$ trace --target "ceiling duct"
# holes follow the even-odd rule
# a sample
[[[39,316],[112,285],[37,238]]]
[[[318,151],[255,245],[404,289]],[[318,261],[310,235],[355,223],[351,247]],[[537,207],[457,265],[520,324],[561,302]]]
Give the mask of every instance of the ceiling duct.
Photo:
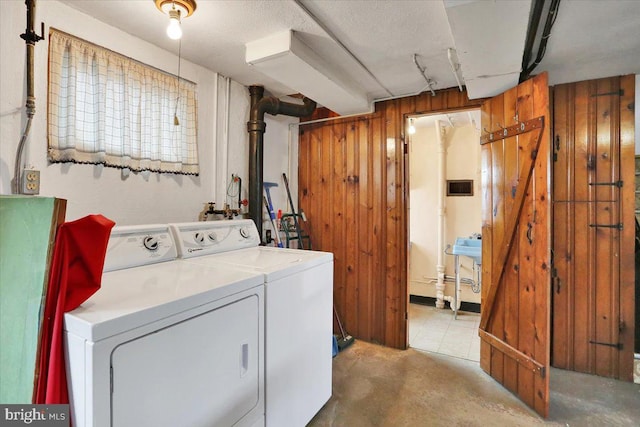
[[[315,100],[320,104],[341,115],[367,112],[371,110],[370,103],[364,90],[355,82],[351,81],[342,74],[332,68],[299,38],[295,31],[288,30],[246,44],[246,50],[245,57],[246,63],[255,67],[262,73],[297,92]]]
[[[532,0],[512,1],[508,0],[481,1],[477,0],[445,0],[445,9],[453,37],[458,58],[469,99],[475,99],[494,96],[518,84]]]

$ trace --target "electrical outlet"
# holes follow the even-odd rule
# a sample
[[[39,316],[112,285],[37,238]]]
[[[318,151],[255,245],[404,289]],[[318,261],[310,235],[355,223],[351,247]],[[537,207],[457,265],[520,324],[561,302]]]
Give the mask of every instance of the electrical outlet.
[[[22,186],[21,193],[24,194],[35,195],[39,194],[40,190],[40,171],[36,170],[23,170],[22,179]]]

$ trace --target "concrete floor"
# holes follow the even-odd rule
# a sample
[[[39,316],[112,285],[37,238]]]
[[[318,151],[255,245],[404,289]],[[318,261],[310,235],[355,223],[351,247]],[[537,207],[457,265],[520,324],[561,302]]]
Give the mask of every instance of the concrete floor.
[[[359,427],[372,426],[479,426],[534,426],[541,425],[564,426],[636,426],[640,425],[640,385],[553,369],[551,373],[551,394],[550,417],[546,422],[481,370],[477,362],[412,349],[400,351],[356,340],[353,345],[339,354],[333,361],[333,396],[308,425],[312,427],[337,426]]]

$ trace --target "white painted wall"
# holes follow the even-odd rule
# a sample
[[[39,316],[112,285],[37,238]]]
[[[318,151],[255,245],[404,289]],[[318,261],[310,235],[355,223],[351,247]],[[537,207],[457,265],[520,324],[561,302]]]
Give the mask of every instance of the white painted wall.
[[[427,283],[436,278],[437,252],[437,241],[438,167],[437,144],[435,127],[424,128],[418,127],[416,133],[410,138],[410,239],[411,243],[410,256],[410,293],[414,295],[436,297],[435,283]],[[474,179],[474,197],[446,197],[445,244],[453,244],[455,238],[481,232],[480,161],[479,131],[472,125],[454,128],[446,125],[447,154],[446,175],[447,179]],[[461,297],[463,301],[480,303],[480,294],[474,294],[468,285],[463,284]],[[462,257],[461,277],[472,277],[472,260]],[[445,275],[454,276],[454,257],[446,255],[445,260]],[[445,295],[453,296],[453,283],[446,283]]]
[[[248,136],[246,124],[249,119],[249,94],[247,88],[232,80],[220,77],[218,84],[218,110],[217,143],[216,156],[218,160],[215,172],[217,184],[216,198],[209,201],[216,202],[216,208],[222,209],[226,200],[227,188],[233,174],[238,175],[242,180],[242,199],[248,198]],[[230,104],[227,110],[226,101],[227,82],[231,84],[229,94]],[[228,136],[225,132],[225,123],[228,119]],[[237,208],[237,204],[230,204],[233,209]],[[227,160],[224,159],[226,150]],[[242,210],[246,212],[246,207]],[[224,174],[226,169],[226,177]]]
[[[120,170],[101,166],[66,164],[48,164],[46,138],[47,60],[48,43],[45,39],[35,45],[35,81],[36,113],[24,157],[27,165],[41,171],[41,195],[68,199],[67,219],[72,220],[91,213],[100,213],[114,220],[119,225],[197,220],[206,202],[224,200],[224,190],[220,185],[223,176],[218,176],[223,160],[220,156],[227,139],[222,136],[222,121],[215,120],[225,116],[227,108],[224,89],[225,79],[215,72],[182,60],[181,76],[197,83],[198,105],[198,138],[201,173],[199,177],[152,173],[147,176],[134,173],[124,179]],[[0,54],[2,58],[0,80],[0,194],[10,194],[15,152],[26,121],[24,107],[26,96],[25,43],[18,36],[25,31],[26,9],[23,0],[0,1]],[[177,68],[177,56],[56,1],[38,2],[36,21],[57,28],[174,74]],[[229,108],[229,126],[228,173],[238,173],[244,180],[246,194],[248,159],[248,138],[246,130],[248,115],[249,96],[246,87],[231,81],[231,100]]]
[[[230,97],[232,101],[229,112],[229,132],[227,153],[228,159],[226,167],[227,175],[223,177],[225,144],[227,140],[225,133],[225,108],[221,108],[225,102],[227,82],[225,78],[220,78],[218,86],[220,107],[217,115],[219,124],[217,138],[219,142],[217,149],[218,166],[216,174],[218,184],[215,198],[217,208],[222,208],[227,196],[227,189],[232,174],[240,175],[242,182],[242,199],[248,199],[249,189],[248,184],[249,141],[246,123],[249,119],[250,103],[248,88],[231,80],[231,88]],[[298,127],[289,125],[300,122],[298,118],[280,115],[275,116],[265,113],[264,155],[263,178],[264,182],[274,182],[278,184],[277,188],[270,189],[275,213],[279,208],[285,213],[290,211],[289,205],[281,173],[286,173],[290,184],[294,203],[297,203],[298,157]],[[263,229],[271,228],[269,216],[263,205]],[[293,100],[283,99],[288,102],[297,102]],[[237,204],[232,204],[231,208],[236,208]],[[235,196],[232,201],[236,202]]]
[[[218,209],[222,208],[228,199],[232,208],[236,208],[237,197],[227,198],[227,189],[233,173],[242,179],[242,199],[248,199],[249,191],[248,182],[249,142],[247,127],[250,109],[250,101],[248,88],[231,80],[229,113],[227,118],[226,98],[227,79],[222,77],[218,81],[217,139],[218,143],[216,151],[217,167],[215,172],[217,185],[215,201]],[[281,173],[286,172],[292,189],[292,195],[295,204],[297,197],[297,170],[298,166],[297,151],[298,134],[297,126],[293,126],[293,134],[289,132],[290,124],[299,122],[298,118],[279,115],[275,116],[265,114],[266,131],[264,137],[264,164],[263,169],[264,181],[278,183],[279,187],[272,190],[272,196],[275,209],[283,209],[283,213],[288,211],[288,204]],[[263,228],[270,227],[270,223],[266,208],[263,213]],[[225,123],[228,119],[228,138],[225,132]],[[225,144],[227,144],[226,153],[228,159],[225,166]],[[243,212],[247,212],[247,208],[243,206]],[[225,168],[227,173],[223,176]]]
[[[289,183],[292,198],[298,212],[297,200],[298,158],[298,127],[289,124],[300,122],[298,118],[279,115],[275,116],[265,115],[265,121],[267,125],[264,140],[264,182],[275,182],[279,186],[270,190],[275,214],[280,208],[284,214],[291,211],[282,174],[286,172]],[[263,229],[271,228],[269,217],[265,208]]]

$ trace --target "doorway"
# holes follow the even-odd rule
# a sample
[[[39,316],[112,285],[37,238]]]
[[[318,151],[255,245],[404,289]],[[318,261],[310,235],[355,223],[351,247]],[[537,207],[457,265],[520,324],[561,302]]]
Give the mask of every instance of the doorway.
[[[633,265],[630,259],[634,231],[621,225],[634,222],[631,211],[632,187],[621,183],[633,181],[633,168],[628,166],[633,160],[633,81],[627,75],[618,82],[616,78],[557,86],[555,92],[555,122],[550,122],[548,111],[544,116],[544,122],[553,124],[553,139],[543,135],[541,142],[553,141],[553,148],[532,146],[532,138],[543,134],[534,132],[521,137],[517,147],[525,156],[507,152],[504,144],[498,145],[486,155],[489,186],[493,185],[493,195],[487,216],[498,231],[510,229],[492,240],[501,261],[488,266],[501,268],[494,271],[496,282],[513,272],[526,279],[523,286],[512,287],[507,276],[503,288],[515,289],[523,298],[514,303],[510,298],[513,292],[497,292],[498,286],[484,301],[481,336],[490,348],[482,351],[481,366],[497,380],[515,392],[542,414],[547,414],[549,355],[542,332],[549,332],[554,345],[552,353],[554,367],[563,361],[562,350],[569,349],[567,360],[575,364],[575,355],[587,358],[586,368],[568,368],[626,380],[632,371],[626,367],[631,363],[633,330]],[[546,105],[544,81],[539,81],[539,89],[526,83],[489,102],[482,112],[484,144],[511,138],[536,127]],[[553,235],[555,262],[552,266],[553,289],[543,285],[547,280],[530,279],[549,272],[549,262],[544,255],[547,231],[536,232],[536,226],[546,223],[545,206],[512,214],[503,208],[503,202],[529,199],[544,205],[549,199],[546,188],[544,194],[514,184],[528,182],[527,170],[536,175],[531,180],[537,184],[553,184],[553,212],[555,219],[547,230]],[[516,312],[520,317],[518,325],[535,332],[533,345],[520,348],[508,346],[514,337],[509,316]],[[509,261],[505,236],[515,236],[511,230],[519,230],[519,258]],[[541,299],[551,289],[554,304],[543,303],[527,293],[535,290],[539,281]],[[586,297],[587,303],[563,304],[562,298],[567,292]],[[523,268],[533,255],[540,256],[533,276],[523,273]],[[582,198],[563,197],[559,183],[567,183],[566,188],[587,195]],[[517,376],[509,374],[507,363],[525,361]],[[545,321],[545,307],[554,311],[550,330]],[[566,250],[560,244],[564,233],[574,237]],[[546,165],[553,165],[555,180],[547,181]],[[578,265],[589,257],[588,268],[565,268],[565,264]],[[589,280],[569,280],[581,271],[588,273]],[[495,301],[499,316],[485,319]],[[570,112],[566,121],[560,121],[560,105]],[[512,118],[521,124],[505,128],[501,124]],[[585,230],[584,244],[577,243],[578,230]],[[573,313],[584,309],[587,313],[580,322]],[[576,344],[587,344],[588,349],[576,352]],[[573,204],[586,212],[574,216]],[[576,337],[582,332],[580,340],[566,340],[567,335]],[[562,102],[560,89],[569,93]],[[576,226],[578,219],[587,225],[581,228]],[[559,211],[566,205],[570,216]],[[587,292],[580,292],[578,286],[587,287]],[[529,160],[530,166],[524,167],[521,162]],[[570,166],[559,171],[558,164]],[[517,217],[526,219],[524,223],[517,223]],[[542,240],[533,252],[533,243]],[[537,352],[542,358],[528,357]],[[577,129],[585,129],[586,138]],[[516,111],[510,109],[515,99]],[[511,158],[510,169],[504,166]],[[516,180],[510,178],[518,170]],[[533,108],[527,103],[533,99]]]
[[[458,270],[461,284],[456,287],[456,256],[452,254],[452,248],[457,237],[479,239],[481,230],[480,151],[477,142],[480,136],[480,110],[468,110],[426,115],[408,116],[406,126],[408,138],[409,166],[409,295],[409,346],[419,350],[438,353],[478,362],[480,358],[480,340],[477,333],[480,320],[480,261],[464,256],[459,256]]]

